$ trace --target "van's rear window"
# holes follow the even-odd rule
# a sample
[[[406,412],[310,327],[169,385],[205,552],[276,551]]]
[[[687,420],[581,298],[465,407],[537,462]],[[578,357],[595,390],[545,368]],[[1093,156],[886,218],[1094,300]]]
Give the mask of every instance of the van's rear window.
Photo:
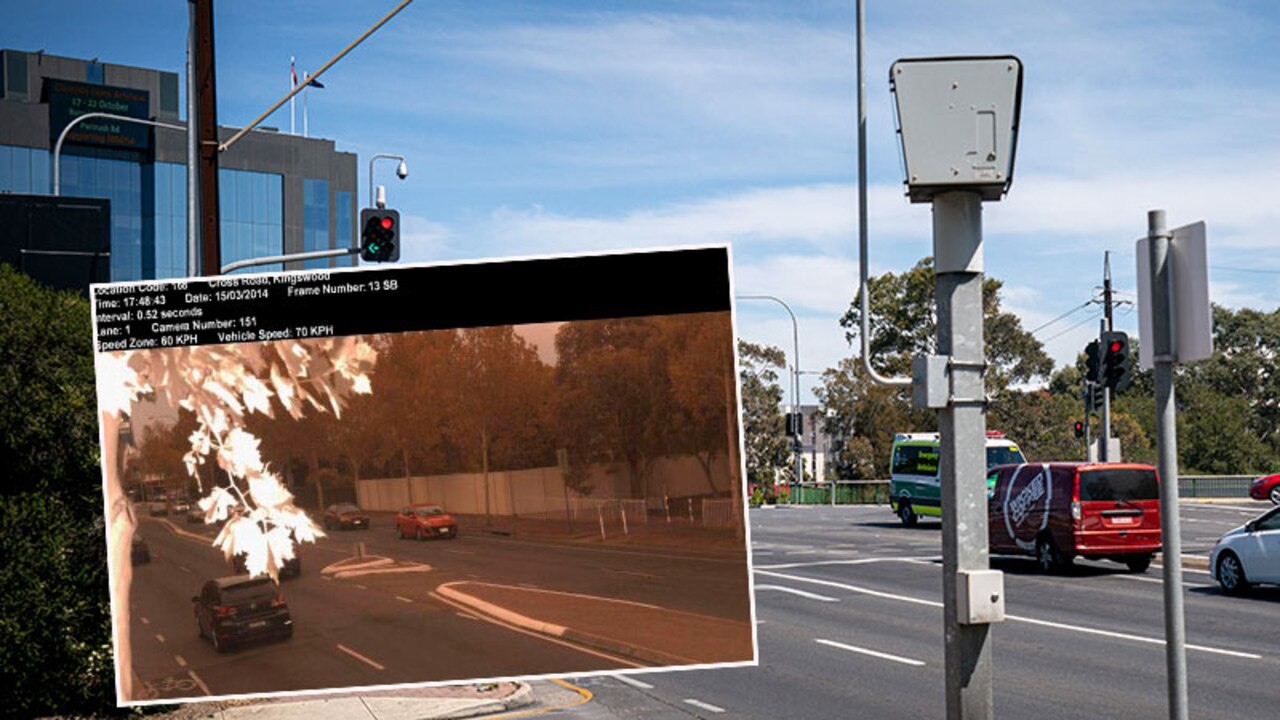
[[[1082,472],[1080,480],[1080,500],[1085,501],[1116,501],[1153,500],[1158,498],[1159,490],[1154,470],[1142,469],[1104,469]]]
[[[1015,447],[1001,446],[990,446],[986,447],[987,467],[989,469],[998,465],[1009,464],[1018,464],[1025,463],[1026,460],[1022,453]]]

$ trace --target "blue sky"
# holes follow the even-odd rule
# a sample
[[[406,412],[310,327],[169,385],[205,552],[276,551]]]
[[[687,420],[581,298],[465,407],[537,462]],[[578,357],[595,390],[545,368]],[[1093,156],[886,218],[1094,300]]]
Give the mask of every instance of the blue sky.
[[[361,204],[367,191],[367,157],[380,151],[408,156],[411,175],[398,182],[392,162],[379,163],[377,177],[406,221],[406,262],[720,242],[732,243],[738,294],[776,294],[799,315],[802,370],[822,370],[850,352],[836,321],[853,297],[857,280],[854,7],[852,0],[776,2],[417,2],[321,78],[327,89],[310,92],[310,131],[359,156]],[[889,64],[903,56],[1014,53],[1025,63],[1025,91],[1015,182],[1005,201],[984,205],[986,273],[1005,282],[1004,302],[1030,330],[1093,298],[1108,249],[1120,299],[1135,299],[1134,239],[1145,233],[1147,209],[1166,208],[1171,227],[1202,220],[1209,224],[1211,298],[1228,307],[1280,307],[1280,138],[1280,8],[1269,2],[1108,2],[1040,3],[903,0],[867,3],[867,66],[871,272],[902,271],[931,251],[929,210],[904,199],[887,79]],[[288,89],[288,57],[296,55],[299,72],[318,67],[396,3],[327,1],[255,3],[224,0],[215,7],[220,123],[249,122]],[[22,3],[6,8],[0,46],[181,72],[185,52],[186,2]],[[792,350],[790,319],[777,304],[743,301],[738,314],[741,337]],[[1098,328],[1093,305],[1036,332],[1060,365],[1070,362]],[[1136,334],[1138,320],[1129,305],[1117,311],[1117,326]],[[267,123],[289,129],[287,105]]]

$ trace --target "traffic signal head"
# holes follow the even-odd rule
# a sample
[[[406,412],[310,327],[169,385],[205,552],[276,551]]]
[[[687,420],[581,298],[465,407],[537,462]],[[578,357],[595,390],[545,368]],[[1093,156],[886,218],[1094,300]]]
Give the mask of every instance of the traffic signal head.
[[[1101,376],[1100,372],[1101,364],[1101,347],[1099,341],[1094,340],[1087,345],[1085,350],[1086,356],[1086,380],[1090,382],[1097,383],[1101,381]]]
[[[1132,362],[1129,352],[1129,340],[1126,333],[1114,331],[1103,333],[1100,340],[1102,352],[1102,384],[1118,392],[1126,388],[1131,384],[1133,379]]]
[[[400,255],[399,230],[399,215],[397,210],[367,208],[362,210],[360,219],[361,229],[361,259],[370,262],[396,262]]]
[[[1084,434],[1084,425],[1083,421],[1074,421],[1073,430],[1076,438],[1083,438]]]
[[[802,413],[797,412],[786,414],[785,430],[785,434],[789,436],[798,437],[803,434],[803,417]]]

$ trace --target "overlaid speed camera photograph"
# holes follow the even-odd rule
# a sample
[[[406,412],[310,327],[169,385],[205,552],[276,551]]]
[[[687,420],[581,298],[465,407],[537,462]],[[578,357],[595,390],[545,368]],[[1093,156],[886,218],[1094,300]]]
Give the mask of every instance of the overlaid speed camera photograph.
[[[1279,709],[1280,539],[1280,205],[1271,198],[1280,176],[1280,4],[1261,2],[1016,3],[1009,0],[612,0],[285,0],[269,1],[8,2],[0,22],[0,645],[1,716],[45,720],[347,720],[562,718],[566,720],[1140,718],[1271,719]]]

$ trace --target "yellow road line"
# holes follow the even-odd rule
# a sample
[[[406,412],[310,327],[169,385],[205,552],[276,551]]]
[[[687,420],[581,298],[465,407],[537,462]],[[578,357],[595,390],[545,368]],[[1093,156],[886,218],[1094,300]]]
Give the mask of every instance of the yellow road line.
[[[580,699],[573,703],[504,715],[490,716],[490,720],[508,720],[516,718],[530,717],[546,713],[575,707],[586,703],[593,699],[593,694],[586,689],[556,678],[548,678],[549,681],[574,692],[580,695]]]

